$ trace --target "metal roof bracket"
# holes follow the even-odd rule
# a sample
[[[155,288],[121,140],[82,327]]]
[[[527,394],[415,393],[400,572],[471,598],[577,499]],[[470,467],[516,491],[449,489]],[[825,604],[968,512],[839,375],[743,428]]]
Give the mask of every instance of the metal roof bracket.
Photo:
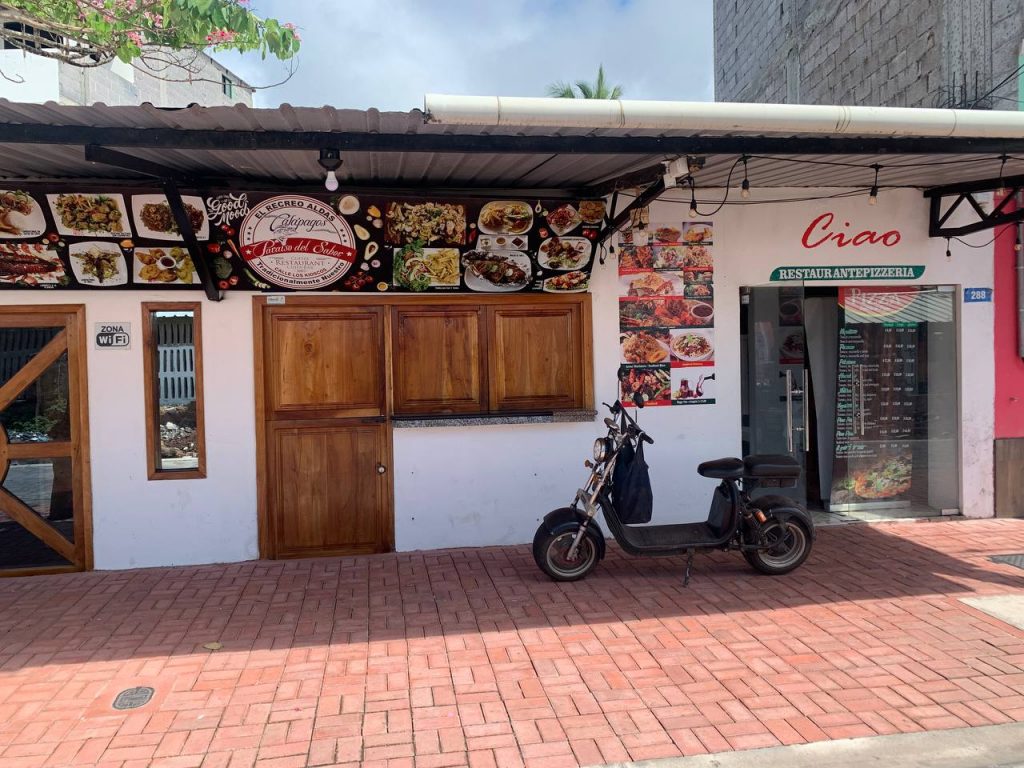
[[[214,282],[213,275],[200,246],[177,185],[174,181],[165,179],[162,185],[172,214],[184,241],[208,299],[215,302],[220,302],[224,298]]]
[[[629,220],[632,212],[649,204],[660,196],[665,190],[665,185],[663,179],[659,179],[642,192],[618,214],[614,214],[611,219],[598,235],[597,244],[603,243],[622,227],[624,223]]]
[[[207,297],[211,301],[220,302],[223,298],[213,279],[213,275],[200,246],[177,185],[177,181],[187,179],[172,169],[155,162],[129,155],[100,145],[91,144],[84,147],[85,156],[88,161],[114,166],[133,171],[159,180],[175,221]]]
[[[173,179],[179,181],[187,181],[187,177],[169,167],[96,144],[86,144],[84,148],[85,159],[90,162],[103,164],[136,172],[142,175],[162,179]]]
[[[1010,213],[1006,209],[1024,188],[1024,176],[1012,176],[943,186],[925,190],[924,197],[930,200],[929,215],[929,237],[948,238],[961,236],[1024,220],[1024,208],[1019,207]],[[975,193],[993,191],[1001,188],[1008,191],[1003,198],[989,213],[974,197]],[[952,216],[965,202],[973,209],[977,220],[961,226],[945,226]],[[954,197],[951,204],[944,206],[944,199]]]

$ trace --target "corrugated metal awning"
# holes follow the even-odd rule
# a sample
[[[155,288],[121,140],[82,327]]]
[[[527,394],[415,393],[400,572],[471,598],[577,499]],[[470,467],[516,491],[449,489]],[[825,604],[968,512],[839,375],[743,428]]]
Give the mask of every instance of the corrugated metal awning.
[[[269,184],[319,184],[324,174],[317,161],[319,148],[335,140],[345,162],[337,175],[344,185],[425,188],[558,189],[610,188],[613,183],[634,184],[655,180],[661,162],[692,151],[707,158],[705,167],[694,176],[701,188],[725,186],[741,152],[749,155],[749,179],[754,187],[870,187],[873,180],[872,162],[881,164],[880,187],[929,187],[995,177],[1002,166],[1005,176],[1024,174],[1024,144],[1019,140],[938,140],[920,142],[820,135],[751,134],[740,131],[714,135],[668,131],[452,126],[427,123],[419,109],[406,113],[283,106],[277,109],[255,109],[244,106],[165,109],[149,105],[118,107],[15,103],[0,99],[0,176],[10,179],[145,179],[140,173],[86,161],[83,144],[98,143],[169,168],[182,175],[204,179]],[[864,151],[833,151],[841,147],[865,147]],[[735,187],[742,177],[737,169],[731,183]],[[1003,165],[999,155],[1011,155]]]

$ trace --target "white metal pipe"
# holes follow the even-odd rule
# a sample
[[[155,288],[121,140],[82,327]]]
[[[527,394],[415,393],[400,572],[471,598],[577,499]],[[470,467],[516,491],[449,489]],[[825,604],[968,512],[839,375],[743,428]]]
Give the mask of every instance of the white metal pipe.
[[[424,97],[427,121],[452,125],[505,126],[539,126],[596,129],[677,130],[697,133],[774,132],[789,134],[813,133],[826,135],[989,138],[1024,138],[1024,112],[1008,111],[904,108],[888,107],[620,100],[600,100],[523,97],[471,96],[428,94]]]

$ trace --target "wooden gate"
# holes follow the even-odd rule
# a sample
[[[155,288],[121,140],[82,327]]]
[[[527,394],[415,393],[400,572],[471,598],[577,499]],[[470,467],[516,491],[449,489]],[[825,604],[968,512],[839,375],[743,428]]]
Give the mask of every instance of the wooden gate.
[[[57,305],[49,307],[0,307],[0,345],[5,363],[0,374],[0,428],[0,574],[9,575],[91,569],[92,563],[87,404],[85,368],[84,307]]]

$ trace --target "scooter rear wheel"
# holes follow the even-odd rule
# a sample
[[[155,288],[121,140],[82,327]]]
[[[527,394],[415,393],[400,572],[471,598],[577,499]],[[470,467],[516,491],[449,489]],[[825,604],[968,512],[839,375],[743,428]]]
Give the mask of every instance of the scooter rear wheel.
[[[752,567],[765,575],[783,575],[796,569],[807,559],[811,550],[811,537],[803,525],[792,519],[782,521],[772,518],[764,528],[764,535],[769,547],[766,551],[744,551],[744,557]]]
[[[584,536],[578,548],[575,559],[570,560],[568,554],[579,528],[563,529],[555,533],[549,533],[543,526],[537,531],[533,546],[533,555],[538,566],[554,581],[574,581],[585,578],[598,562],[598,549],[593,539],[589,534]]]

